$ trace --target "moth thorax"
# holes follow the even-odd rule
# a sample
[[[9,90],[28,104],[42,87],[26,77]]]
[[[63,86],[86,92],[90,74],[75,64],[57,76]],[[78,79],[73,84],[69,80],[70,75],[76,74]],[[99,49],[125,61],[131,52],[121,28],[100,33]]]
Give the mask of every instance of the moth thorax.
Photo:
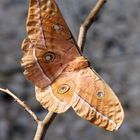
[[[82,69],[88,67],[89,66],[89,62],[88,61],[85,57],[81,56],[76,58],[72,61],[70,62],[69,63],[65,70],[63,71],[69,72]]]

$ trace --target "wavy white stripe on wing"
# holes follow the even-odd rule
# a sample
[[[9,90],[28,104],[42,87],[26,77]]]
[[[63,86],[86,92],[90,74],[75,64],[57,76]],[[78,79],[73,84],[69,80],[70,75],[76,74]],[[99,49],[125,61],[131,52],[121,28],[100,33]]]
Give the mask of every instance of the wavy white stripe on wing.
[[[110,123],[114,124],[115,128],[116,131],[120,126],[118,125],[113,121],[109,118],[99,112],[86,101],[80,96],[76,93],[74,93],[72,101],[73,102],[80,99],[83,103],[84,104],[85,104],[92,110],[102,117],[109,121]]]
[[[33,48],[33,55],[37,65],[41,73],[46,80],[49,81],[50,85],[51,84],[51,80],[49,79],[43,71],[39,63],[38,62],[35,52],[35,48]]]

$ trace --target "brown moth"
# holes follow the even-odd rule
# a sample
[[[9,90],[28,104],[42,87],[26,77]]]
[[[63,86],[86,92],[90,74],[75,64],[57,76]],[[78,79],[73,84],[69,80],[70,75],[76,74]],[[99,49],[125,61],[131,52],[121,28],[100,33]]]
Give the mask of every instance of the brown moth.
[[[24,53],[22,60],[22,66],[24,66],[25,70],[24,72],[25,76],[35,84],[36,96],[37,99],[44,108],[57,113],[62,113],[72,107],[79,116],[98,126],[110,131],[117,130],[120,126],[124,118],[124,113],[121,105],[118,99],[112,90],[94,70],[90,67],[87,59],[83,56],[78,48],[68,27],[57,5],[54,0],[30,0],[27,22],[27,36],[22,45],[22,49]]]

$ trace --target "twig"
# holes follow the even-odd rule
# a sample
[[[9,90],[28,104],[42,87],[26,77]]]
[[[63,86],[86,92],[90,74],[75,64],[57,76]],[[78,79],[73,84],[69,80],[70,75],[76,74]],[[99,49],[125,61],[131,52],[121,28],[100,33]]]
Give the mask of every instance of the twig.
[[[41,121],[31,109],[22,101],[10,91],[8,89],[4,89],[0,88],[0,91],[5,93],[9,95],[21,106],[31,115],[36,122],[37,124],[37,130],[35,135],[34,140],[43,140],[44,137],[47,130],[52,122],[56,116],[56,113],[52,112],[48,112],[48,113],[44,119],[44,120]]]
[[[33,118],[36,122],[37,124],[39,121],[39,119],[33,111],[22,101],[10,91],[8,89],[4,89],[0,88],[0,92],[1,91],[9,95],[13,98],[14,98],[14,100],[28,112]]]
[[[56,113],[52,112],[48,112],[47,116],[43,119],[45,120],[39,122],[37,128],[37,130],[35,135],[34,140],[43,140],[45,136],[46,132],[48,129],[50,125],[55,118],[56,117]]]
[[[93,6],[93,8],[90,12],[85,20],[81,25],[78,38],[78,45],[81,51],[83,52],[85,41],[88,29],[90,28],[93,23],[95,19],[95,18],[99,12],[100,10],[106,2],[108,0],[98,0],[98,1],[95,6],[94,8]]]

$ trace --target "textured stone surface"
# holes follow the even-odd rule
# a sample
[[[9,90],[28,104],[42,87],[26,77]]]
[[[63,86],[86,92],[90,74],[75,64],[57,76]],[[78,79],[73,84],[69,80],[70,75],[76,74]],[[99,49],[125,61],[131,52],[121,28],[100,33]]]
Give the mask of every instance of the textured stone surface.
[[[139,15],[140,4],[140,0],[109,0],[105,7],[103,9],[96,21],[88,33],[85,48],[85,53],[92,63],[92,64],[102,76],[111,86],[116,92],[124,107],[126,117],[122,126],[118,132],[111,133],[103,130],[92,125],[78,117],[72,110],[70,110],[64,114],[57,116],[49,130],[46,137],[47,140],[90,140],[102,140],[100,139],[109,140],[139,140],[140,134],[140,92],[139,94],[140,88],[140,35],[140,13]],[[11,90],[22,99],[42,118],[48,112],[43,110],[35,99],[33,86],[24,77],[22,73],[23,71],[20,65],[21,53],[20,47],[22,41],[25,36],[25,26],[28,2],[24,0],[0,0],[0,87],[7,88]],[[29,140],[33,139],[36,127],[36,124],[28,114],[8,96],[1,94],[0,97],[0,140]],[[95,0],[57,0],[60,7],[75,37],[77,38],[79,27],[90,9],[95,4]]]

